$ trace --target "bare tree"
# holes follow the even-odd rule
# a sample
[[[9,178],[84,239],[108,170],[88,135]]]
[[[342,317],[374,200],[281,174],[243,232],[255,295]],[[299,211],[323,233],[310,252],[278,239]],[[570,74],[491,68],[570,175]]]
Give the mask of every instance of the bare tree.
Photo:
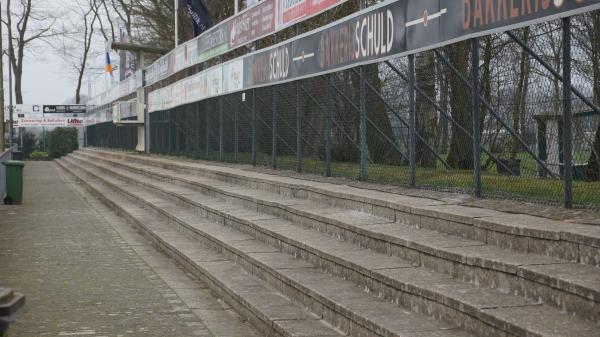
[[[8,33],[8,43],[10,60],[15,78],[14,88],[17,104],[23,104],[22,81],[22,77],[24,69],[24,58],[28,47],[39,40],[46,40],[61,33],[54,30],[54,25],[57,19],[50,13],[42,13],[32,6],[32,0],[19,0],[19,12],[15,14],[11,13],[11,0],[7,0],[7,18],[6,22]],[[16,23],[13,27],[13,14],[16,20]]]
[[[86,70],[88,59],[94,33],[94,26],[98,16],[93,11],[94,1],[90,0],[88,8],[86,9],[80,7],[80,14],[83,21],[83,31],[81,35],[82,39],[77,42],[83,47],[81,53],[77,59],[77,63],[73,66],[77,72],[77,81],[75,99],[77,104],[81,104],[81,89],[83,77]]]

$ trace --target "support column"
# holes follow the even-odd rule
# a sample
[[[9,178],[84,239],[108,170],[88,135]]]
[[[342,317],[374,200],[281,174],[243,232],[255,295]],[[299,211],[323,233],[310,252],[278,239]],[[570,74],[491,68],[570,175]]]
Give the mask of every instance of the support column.
[[[481,142],[480,103],[480,93],[479,70],[480,57],[479,52],[479,39],[474,37],[471,41],[472,67],[471,75],[472,89],[472,111],[473,133],[473,156],[474,178],[474,195],[477,197],[481,197],[482,190],[481,181]]]
[[[563,81],[563,147],[564,169],[564,202],[566,208],[573,208],[573,141],[572,132],[572,93],[571,89],[572,85],[571,70],[571,21],[570,17],[562,18],[563,30]]]

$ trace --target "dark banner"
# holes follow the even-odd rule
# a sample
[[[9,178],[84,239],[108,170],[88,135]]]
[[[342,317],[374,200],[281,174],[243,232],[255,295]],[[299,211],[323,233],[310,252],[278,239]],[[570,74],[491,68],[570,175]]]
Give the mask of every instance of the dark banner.
[[[85,114],[86,112],[86,106],[84,105],[44,105],[43,108],[43,113],[46,114]]]
[[[290,41],[248,56],[244,58],[244,87],[246,88],[311,76],[338,70],[361,64],[370,63],[436,47],[477,36],[485,35],[594,9],[600,7],[600,0],[409,0],[407,1],[389,1],[315,31],[306,34]]]

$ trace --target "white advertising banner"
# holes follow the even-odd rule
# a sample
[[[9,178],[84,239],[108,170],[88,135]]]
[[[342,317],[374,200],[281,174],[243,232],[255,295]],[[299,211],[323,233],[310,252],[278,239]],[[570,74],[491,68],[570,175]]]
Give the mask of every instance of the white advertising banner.
[[[51,117],[47,118],[41,117],[39,118],[21,118],[15,119],[15,127],[74,127],[85,127],[86,123],[86,118],[74,118],[70,117],[66,118],[60,117]]]

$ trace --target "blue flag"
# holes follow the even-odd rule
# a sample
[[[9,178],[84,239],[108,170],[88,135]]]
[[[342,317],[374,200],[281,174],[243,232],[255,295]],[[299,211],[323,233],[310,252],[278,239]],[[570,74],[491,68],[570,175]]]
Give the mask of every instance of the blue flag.
[[[207,9],[202,0],[179,0],[178,3],[179,7],[185,7],[187,13],[192,21],[194,32],[194,37],[198,36],[208,29],[212,26],[212,21]]]

